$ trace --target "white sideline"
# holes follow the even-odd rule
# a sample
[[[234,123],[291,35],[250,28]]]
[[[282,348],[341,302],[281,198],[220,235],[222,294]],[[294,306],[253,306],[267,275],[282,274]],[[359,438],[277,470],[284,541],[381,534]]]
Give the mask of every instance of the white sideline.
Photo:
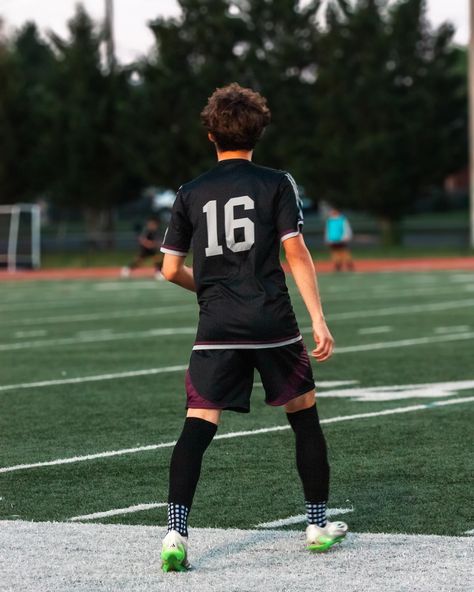
[[[469,535],[474,535],[474,529],[470,529],[472,530],[468,530],[464,532],[464,534]]]
[[[307,518],[306,514],[302,514],[293,516],[283,519],[276,520],[274,521],[261,523],[256,525],[255,528],[271,529],[289,525],[297,524],[305,522]],[[353,508],[330,508],[326,511],[327,516],[332,516],[345,514],[353,512]]]
[[[138,331],[98,335],[80,338],[74,337],[41,340],[26,342],[17,342],[0,344],[0,351],[6,351],[60,345],[70,345],[102,342],[150,337],[155,337],[179,335],[192,335],[196,333],[196,326],[186,327],[158,329],[154,329],[143,331]]]
[[[131,310],[115,311],[103,313],[97,313],[71,314],[59,316],[24,318],[17,320],[2,321],[2,326],[16,325],[27,325],[25,326],[61,323],[87,322],[91,321],[146,317],[171,313],[176,312],[193,311],[197,312],[197,308],[196,304],[183,304],[183,305],[155,307],[137,310]]]
[[[172,328],[162,329],[154,329],[140,332],[122,333],[105,333],[85,334],[81,337],[52,339],[48,340],[40,340],[32,342],[17,342],[10,344],[0,344],[0,351],[7,351],[59,345],[72,345],[123,340],[138,338],[180,335],[194,335],[196,331],[196,326],[191,327]],[[380,342],[335,348],[335,353],[338,354],[385,349],[397,347],[404,347],[449,341],[468,340],[474,338],[474,332],[467,333],[456,333],[452,335],[434,336],[430,336],[419,338],[401,340],[390,342]],[[304,327],[300,330],[302,334],[312,333],[312,327]]]
[[[159,374],[163,373],[183,371],[187,369],[187,365],[171,366],[115,373],[79,377],[64,379],[50,380],[27,383],[23,383],[7,385],[0,385],[0,392],[11,390],[37,388],[68,384],[78,384],[86,382],[91,382],[133,377]]]
[[[392,327],[390,326],[375,326],[373,327],[366,327],[358,329],[358,334],[363,335],[369,335],[373,334],[386,333],[392,331]]]
[[[132,448],[108,451],[80,456],[59,459],[48,461],[9,466],[0,468],[0,473],[4,473],[35,468],[62,465],[104,458],[133,454],[165,448],[173,447],[177,441],[171,441],[158,444],[154,444]],[[404,413],[435,408],[449,405],[466,403],[474,401],[474,396],[461,398],[435,401],[425,404],[421,404],[404,407],[392,408],[374,412],[370,412],[343,416],[337,416],[320,420],[322,424],[328,424],[345,421]],[[216,435],[213,440],[229,439],[256,435],[286,430],[290,429],[290,425],[281,425],[271,427],[252,430],[224,433]]]
[[[141,511],[145,511],[157,508],[166,507],[168,503],[149,503],[147,504],[141,504],[132,506],[125,508],[114,509],[106,511],[83,515],[73,517],[68,519],[68,521],[86,521],[133,513]]]
[[[47,339],[25,342],[0,343],[0,351],[7,351],[49,346],[82,344],[87,343],[153,337],[179,335],[191,335],[196,333],[196,326],[183,327],[126,332],[87,338],[85,337],[80,338],[74,337],[51,339]],[[415,305],[403,307],[394,307],[361,311],[351,311],[326,315],[327,319],[332,321],[352,319],[413,313],[432,312],[474,306],[474,298],[469,300],[449,301],[423,305]],[[312,328],[306,327],[300,332],[311,332]],[[368,345],[362,348],[367,349]],[[444,335],[443,339],[448,338]]]
[[[437,334],[444,334],[458,332],[464,332],[469,331],[471,327],[468,325],[456,325],[458,326],[453,326],[445,327],[443,326],[435,327],[434,332]]]
[[[443,343],[447,341],[469,340],[474,338],[474,332],[467,333],[460,333],[449,335],[425,337],[410,339],[406,339],[389,342],[383,342],[342,347],[340,348],[335,347],[335,353],[337,354],[384,349],[402,347],[406,347],[416,345],[421,345],[433,343]]]
[[[345,320],[378,316],[388,316],[402,314],[431,312],[454,309],[462,307],[469,307],[474,306],[474,299],[467,299],[455,301],[445,301],[428,304],[419,304],[403,306],[387,307],[386,308],[344,312],[342,313],[334,313],[325,315],[327,320]]]

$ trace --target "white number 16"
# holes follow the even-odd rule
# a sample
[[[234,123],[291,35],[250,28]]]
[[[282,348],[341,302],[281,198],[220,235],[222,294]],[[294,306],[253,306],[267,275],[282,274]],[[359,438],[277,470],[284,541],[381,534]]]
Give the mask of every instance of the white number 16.
[[[243,206],[245,210],[250,210],[254,209],[254,201],[248,196],[233,197],[225,204],[224,209],[225,233],[227,247],[234,252],[238,252],[250,250],[255,241],[255,229],[253,221],[248,218],[234,218],[234,207]],[[205,250],[206,256],[223,255],[223,247],[218,244],[217,217],[217,200],[211,200],[204,205],[203,211],[206,215],[207,223],[208,245]],[[244,240],[237,242],[235,240],[235,230],[242,227],[244,231]]]

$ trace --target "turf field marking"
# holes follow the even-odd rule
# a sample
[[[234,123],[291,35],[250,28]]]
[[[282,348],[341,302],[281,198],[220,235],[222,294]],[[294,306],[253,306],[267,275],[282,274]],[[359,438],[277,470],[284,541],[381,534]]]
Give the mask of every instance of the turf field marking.
[[[6,351],[35,348],[48,346],[71,345],[119,340],[176,335],[193,335],[196,331],[196,326],[182,327],[118,333],[82,338],[73,337],[23,342],[0,343],[0,351]],[[445,309],[460,308],[467,306],[474,306],[474,300],[452,303],[439,303],[435,305],[427,305],[421,308],[413,307],[386,309],[377,309],[370,311],[357,311],[327,315],[328,320],[343,320],[351,318],[364,318],[368,316],[382,316],[386,314],[403,314],[411,312],[432,312]],[[437,338],[426,337],[417,339],[352,346],[337,349],[338,353],[343,353],[353,351],[361,351],[373,349],[382,349],[386,347],[399,347],[435,342]],[[443,335],[443,340],[472,339],[474,332],[454,335]],[[312,327],[304,327],[300,332],[305,333],[312,332]]]
[[[42,337],[46,335],[48,331],[40,329],[42,330],[22,331],[17,331],[14,333],[14,337],[17,338],[38,337]],[[2,326],[6,323],[2,322]]]
[[[456,325],[458,326],[437,327],[433,330],[437,334],[444,334],[452,332],[464,332],[469,331],[470,327],[469,325]]]
[[[464,381],[459,381],[431,383],[384,386],[356,388],[351,388],[339,390],[326,391],[318,394],[318,398],[350,398],[354,401],[361,402],[380,402],[416,398],[428,398],[447,397],[458,394],[460,391],[474,389],[474,380],[466,380]]]
[[[197,311],[197,304],[185,304],[176,306],[164,306],[134,310],[115,311],[102,313],[71,314],[59,316],[24,318],[17,320],[2,321],[2,326],[15,325],[38,325],[60,323],[89,322],[92,321],[147,317],[172,313],[174,312]]]
[[[367,335],[385,333],[390,332],[394,329],[390,326],[379,326],[375,327],[370,327],[360,328],[357,332],[361,335]]]
[[[146,504],[141,504],[132,506],[125,508],[114,509],[106,511],[83,515],[72,517],[67,520],[73,522],[76,521],[86,521],[109,517],[127,514],[142,511],[146,511],[157,508],[166,507],[168,503],[150,503]]]
[[[306,522],[307,518],[306,514],[301,514],[299,515],[293,516],[283,519],[276,520],[274,521],[261,523],[255,526],[255,528],[271,529],[289,525],[297,524],[301,523]],[[327,516],[332,516],[341,515],[353,512],[353,508],[330,508],[326,511]]]
[[[17,342],[0,344],[0,351],[5,351],[45,347],[46,346],[75,345],[121,340],[154,337],[180,335],[194,335],[196,332],[196,326],[184,327],[160,329],[152,329],[144,331],[139,331],[98,335],[91,337],[84,337],[80,338],[76,337],[49,339],[26,342]]]
[[[40,381],[36,382],[7,385],[0,386],[0,392],[11,390],[37,388],[68,384],[77,384],[87,382],[91,382],[133,377],[153,375],[162,373],[183,371],[187,369],[187,365],[178,365],[142,370],[129,371],[110,374],[94,375],[64,379]]]
[[[425,337],[387,342],[382,342],[349,346],[339,348],[335,347],[335,354],[339,354],[366,351],[394,348],[405,347],[435,343],[442,343],[449,341],[469,340],[474,339],[474,332],[467,333],[460,333],[449,335]]]
[[[474,299],[466,299],[455,301],[445,301],[427,304],[420,304],[390,307],[378,309],[369,309],[328,314],[325,316],[327,320],[343,320],[372,317],[377,316],[387,316],[403,314],[433,312],[468,307],[474,306]]]
[[[87,461],[103,458],[114,457],[172,447],[176,444],[176,441],[171,441],[132,448],[108,451],[80,456],[59,459],[48,461],[16,465],[0,468],[0,473],[4,473],[35,468],[61,465]],[[327,418],[321,420],[320,424],[328,424],[359,419],[413,412],[415,411],[426,410],[449,405],[474,402],[474,396],[468,397],[430,402],[426,404],[421,404],[404,407],[387,409],[379,411]],[[287,430],[291,428],[288,424],[244,431],[231,432],[223,434],[219,434],[214,437],[214,440],[229,439],[263,434]]]
[[[172,366],[155,368],[98,375],[94,375],[64,379],[57,379],[33,382],[29,383],[21,383],[6,385],[0,385],[0,392],[12,390],[38,388],[67,384],[79,384],[85,382],[90,382],[119,379],[122,378],[129,378],[152,375],[163,373],[183,371],[187,370],[187,365],[178,365]],[[318,382],[318,387],[323,388],[334,388],[340,386],[356,384],[360,381],[354,380],[349,380],[345,381],[322,381]],[[263,387],[262,383],[255,383],[253,387]]]
[[[464,532],[464,534],[469,535],[474,535],[474,529],[470,529],[472,530],[468,530]]]

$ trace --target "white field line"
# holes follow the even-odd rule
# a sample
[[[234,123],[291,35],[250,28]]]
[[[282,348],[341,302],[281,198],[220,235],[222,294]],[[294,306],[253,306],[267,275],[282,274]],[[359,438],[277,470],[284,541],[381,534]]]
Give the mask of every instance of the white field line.
[[[80,296],[76,295],[64,294],[61,298],[57,297],[41,299],[31,302],[31,297],[30,292],[28,299],[20,299],[16,298],[9,304],[5,303],[0,306],[0,312],[5,312],[18,313],[42,310],[50,308],[54,311],[59,307],[65,308],[82,305],[88,306],[93,305],[109,305],[108,295],[90,291],[81,294]],[[154,296],[154,302],[159,301],[173,299],[173,302],[180,301],[194,302],[187,293],[177,291],[175,292],[168,291],[164,292],[157,292]],[[120,292],[114,295],[114,302],[117,302],[117,296],[121,301],[123,295],[123,304],[129,306],[131,302],[138,303],[140,301],[131,301],[141,294],[124,294]],[[152,286],[156,291],[156,284]],[[148,299],[151,295],[147,294]]]
[[[62,379],[41,381],[36,382],[7,385],[0,386],[0,392],[11,390],[37,388],[45,387],[68,384],[78,384],[86,382],[91,382],[102,381],[125,378],[129,378],[159,374],[163,373],[183,371],[187,369],[187,365],[170,366],[142,370],[128,371],[116,373]]]
[[[5,385],[0,385],[0,392],[19,389],[37,388],[67,384],[108,380],[168,372],[186,370],[186,365],[175,366],[100,375],[96,375],[66,379],[62,379]],[[450,341],[457,341],[474,339],[474,332],[469,333],[461,333],[439,337],[426,337],[387,342],[364,344],[337,348],[334,353],[338,355],[348,353],[405,347]],[[102,334],[98,333],[92,336],[86,336],[72,342],[81,343],[111,341],[118,337],[114,334]],[[184,334],[190,334],[192,327],[172,330],[151,330],[155,335],[171,335],[175,333]],[[322,382],[317,385],[323,387],[331,387],[333,381]],[[305,328],[300,332],[304,333],[311,332],[312,328]],[[346,384],[352,384],[354,381],[342,381]],[[261,387],[261,383],[255,383],[254,386]],[[0,351],[7,349],[0,346]],[[70,339],[65,343],[71,343]]]
[[[307,518],[306,514],[299,514],[301,515],[291,516],[290,517],[269,522],[261,523],[254,527],[257,528],[271,529],[289,525],[297,524],[305,522]],[[331,508],[326,511],[327,516],[332,516],[341,515],[353,512],[353,508]]]
[[[62,299],[46,299],[32,303],[15,300],[11,305],[7,304],[0,306],[0,311],[5,312],[20,313],[24,311],[42,310],[49,307],[51,308],[76,306],[82,304],[104,304],[103,300],[96,298],[101,294],[90,292],[86,295],[78,296],[66,294]],[[369,294],[366,289],[355,289],[351,290],[351,300],[368,300],[386,298],[393,299],[418,295],[449,295],[453,294],[453,289],[449,288],[430,289],[432,288],[394,290],[387,288],[380,289],[376,287]],[[171,298],[175,301],[178,300],[183,302],[188,300],[188,295],[181,292],[169,290],[165,291],[160,290],[156,297],[167,299]],[[332,296],[327,297],[328,302],[348,301],[346,297],[340,298]],[[464,291],[472,291],[474,288],[474,277],[471,276],[472,286],[461,286]],[[298,292],[293,289],[290,289],[291,298],[299,297]],[[158,292],[157,285],[152,282],[150,285],[145,284],[146,287],[153,289]],[[332,288],[321,289],[323,294],[332,292]],[[335,294],[340,292],[342,288],[338,287],[334,290]],[[130,304],[130,300],[125,300],[123,304]],[[124,298],[130,298],[126,293]],[[124,293],[121,289],[119,294]]]
[[[466,300],[449,301],[445,301],[433,303],[401,306],[389,307],[378,309],[368,309],[329,314],[325,315],[327,320],[345,320],[361,318],[371,318],[377,316],[387,316],[405,314],[433,312],[474,306],[474,299],[464,299]]]
[[[470,529],[472,530],[468,530],[464,532],[464,534],[469,535],[474,535],[474,529]]]
[[[458,332],[464,332],[469,331],[470,327],[469,325],[457,325],[455,326],[450,326],[442,327],[444,326],[437,327],[433,330],[437,334],[444,334]]]
[[[127,514],[142,511],[146,511],[157,508],[166,507],[168,503],[150,503],[148,504],[141,504],[132,506],[125,508],[114,509],[107,511],[100,512],[84,515],[76,516],[68,519],[68,521],[86,521],[109,517]]]
[[[40,337],[44,337],[47,333],[47,331],[43,329],[38,329],[40,330],[24,331],[17,331],[14,333],[14,337],[17,338],[23,338]],[[4,321],[1,325],[5,325]]]
[[[453,287],[447,288],[440,288],[436,289],[434,285],[429,287],[419,287],[403,289],[379,288],[374,288],[370,291],[353,289],[350,290],[350,300],[371,300],[407,298],[415,296],[426,296],[451,295],[458,294],[463,291],[470,292],[474,289],[474,282],[472,285],[458,286],[455,291]],[[326,298],[324,293],[328,291],[323,288],[321,290],[323,296],[323,300],[330,302],[347,302],[347,296],[338,296],[341,292],[341,288],[339,288]],[[297,295],[298,291],[291,294]]]
[[[0,473],[4,473],[35,468],[61,465],[93,460],[102,458],[106,458],[138,453],[173,447],[176,443],[176,441],[167,442],[125,449],[108,451],[80,456],[59,459],[48,461],[17,465],[0,468]],[[404,407],[393,408],[379,411],[327,418],[320,421],[321,424],[331,424],[346,421],[420,411],[455,404],[469,403],[474,401],[474,396],[461,398],[436,401],[426,404],[421,404]],[[213,440],[220,440],[237,438],[257,435],[287,430],[291,428],[288,424],[251,430],[225,433],[216,435]]]
[[[0,351],[4,351],[39,348],[50,346],[75,345],[122,340],[168,336],[181,335],[194,335],[196,332],[196,326],[191,326],[187,327],[179,327],[160,329],[152,329],[144,331],[140,331],[117,333],[90,336],[49,339],[26,342],[22,342],[4,343],[0,344]]]
[[[383,342],[349,346],[338,348],[336,345],[335,353],[338,354],[386,349],[428,344],[449,342],[463,340],[469,340],[474,339],[474,332],[470,332],[468,333],[461,333],[450,335],[437,336],[416,338],[412,339],[407,339],[389,342]]]
[[[390,326],[377,326],[375,327],[367,327],[358,329],[358,334],[362,335],[366,335],[377,334],[386,333],[392,331],[392,327]]]
[[[57,316],[24,318],[17,320],[2,321],[2,326],[15,325],[27,325],[25,326],[61,323],[67,323],[84,322],[130,318],[150,317],[158,315],[162,315],[176,312],[197,311],[197,304],[185,304],[187,305],[169,306],[164,306],[134,310],[128,310],[100,313],[72,314]]]
[[[165,336],[195,334],[196,326],[192,327],[186,327],[159,329],[155,329],[144,331],[126,332],[94,337],[86,337],[80,338],[74,337],[32,341],[27,342],[0,343],[0,351],[16,350],[41,347],[64,345],[71,345],[98,342]],[[468,300],[450,301],[424,305],[418,305],[359,311],[351,311],[326,315],[326,319],[334,321],[379,316],[439,311],[444,310],[460,308],[467,306],[474,306],[474,299]],[[373,348],[368,343],[360,351],[365,349],[380,349],[379,344],[374,344]],[[312,328],[306,327],[301,332],[311,332]],[[469,338],[466,333],[464,337],[459,336],[459,340]],[[406,345],[415,345],[418,343],[414,342]],[[442,337],[447,340],[447,335]],[[340,353],[344,350],[340,349]]]

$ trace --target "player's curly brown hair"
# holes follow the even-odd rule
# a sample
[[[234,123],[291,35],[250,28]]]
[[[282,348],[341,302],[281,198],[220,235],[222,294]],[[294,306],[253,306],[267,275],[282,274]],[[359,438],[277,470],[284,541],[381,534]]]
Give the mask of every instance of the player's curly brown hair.
[[[241,150],[252,150],[261,136],[266,126],[270,123],[271,115],[266,100],[263,96],[249,88],[244,88],[235,82],[221,88],[217,88],[213,94],[209,97],[208,102],[201,114],[201,121],[208,131],[213,137],[220,151]]]

